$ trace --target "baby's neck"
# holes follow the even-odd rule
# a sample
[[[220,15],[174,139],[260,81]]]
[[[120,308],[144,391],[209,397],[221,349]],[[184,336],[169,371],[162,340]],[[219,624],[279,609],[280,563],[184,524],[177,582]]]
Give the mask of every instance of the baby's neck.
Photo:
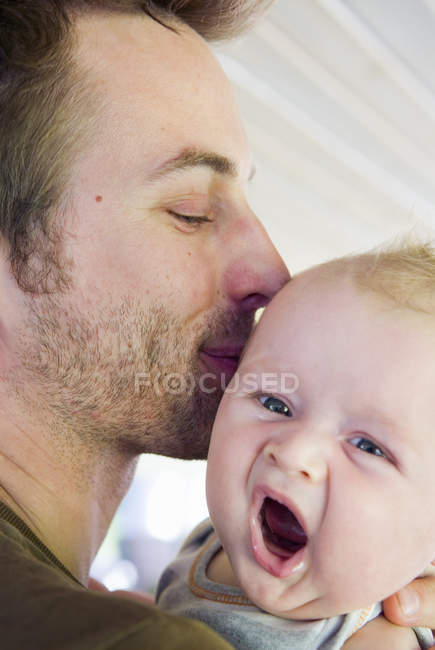
[[[207,567],[206,572],[208,579],[217,583],[222,584],[239,587],[240,589],[240,586],[234,574],[226,552],[221,548],[212,558]]]

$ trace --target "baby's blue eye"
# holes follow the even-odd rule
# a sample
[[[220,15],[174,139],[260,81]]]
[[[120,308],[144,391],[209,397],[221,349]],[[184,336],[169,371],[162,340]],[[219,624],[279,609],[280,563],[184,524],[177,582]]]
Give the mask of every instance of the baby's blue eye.
[[[385,453],[374,443],[368,439],[360,436],[358,436],[351,439],[349,442],[359,449],[373,455],[382,457],[386,457]]]
[[[269,410],[286,416],[291,417],[292,413],[288,406],[281,400],[275,397],[264,395],[259,397],[259,400],[262,405]]]

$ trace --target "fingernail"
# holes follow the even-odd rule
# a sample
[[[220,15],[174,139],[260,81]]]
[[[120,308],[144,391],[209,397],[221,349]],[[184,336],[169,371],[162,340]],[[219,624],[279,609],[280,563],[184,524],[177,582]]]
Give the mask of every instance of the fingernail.
[[[414,589],[408,587],[400,590],[397,594],[398,599],[402,610],[404,614],[408,619],[415,615],[418,611],[420,607],[420,600],[418,594]]]

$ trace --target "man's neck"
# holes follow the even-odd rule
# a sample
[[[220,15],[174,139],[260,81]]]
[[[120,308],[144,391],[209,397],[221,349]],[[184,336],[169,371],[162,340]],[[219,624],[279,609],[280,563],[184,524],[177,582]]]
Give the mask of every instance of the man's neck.
[[[112,449],[91,449],[78,442],[60,445],[28,434],[21,430],[0,431],[0,500],[10,507],[69,570],[79,580],[86,585],[91,564],[105,536],[111,521],[132,480],[137,461],[132,455],[117,453]],[[20,439],[19,455],[16,446],[17,435]]]

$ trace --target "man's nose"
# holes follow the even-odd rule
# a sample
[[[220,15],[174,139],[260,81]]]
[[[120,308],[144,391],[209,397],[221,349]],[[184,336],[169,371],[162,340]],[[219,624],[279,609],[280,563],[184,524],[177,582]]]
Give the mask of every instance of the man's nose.
[[[312,483],[320,483],[326,479],[328,472],[328,466],[325,449],[322,449],[318,440],[302,431],[297,432],[291,432],[279,438],[275,438],[265,445],[263,452],[266,462],[280,469],[283,473],[294,477],[298,477]]]
[[[280,255],[271,241],[264,227],[253,213],[249,212],[243,220],[238,221],[226,250],[222,254],[227,256],[227,265],[224,276],[224,288],[226,293],[243,311],[250,312],[266,305],[270,300],[290,279],[290,274]]]

